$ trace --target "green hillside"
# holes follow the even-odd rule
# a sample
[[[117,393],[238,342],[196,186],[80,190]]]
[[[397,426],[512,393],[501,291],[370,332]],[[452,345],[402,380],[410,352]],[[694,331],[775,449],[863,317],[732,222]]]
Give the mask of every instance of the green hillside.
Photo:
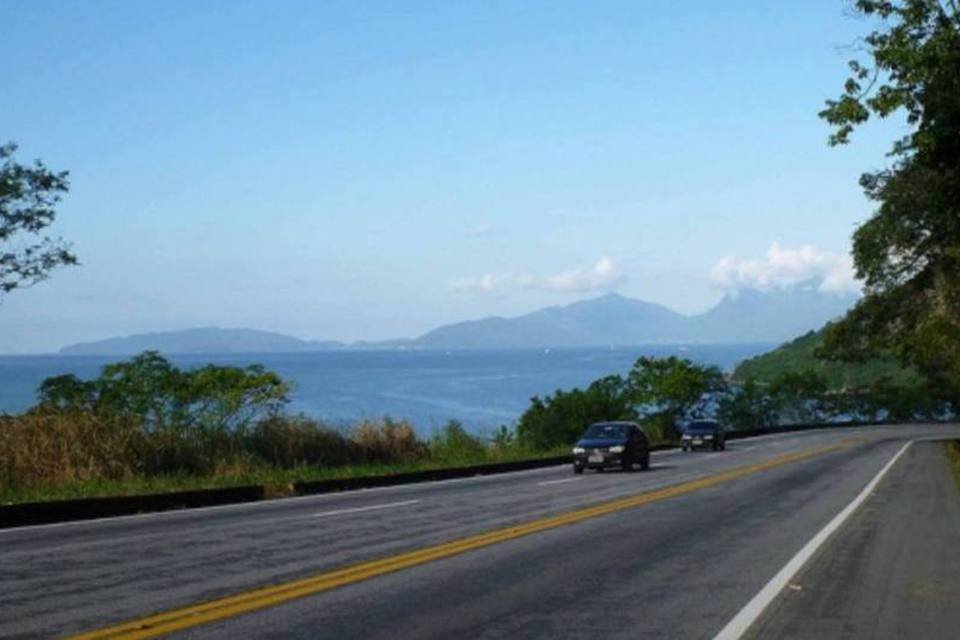
[[[813,370],[825,376],[830,387],[834,389],[847,388],[864,388],[885,377],[902,385],[911,385],[918,381],[917,374],[903,368],[891,358],[876,359],[861,363],[841,363],[822,360],[816,357],[815,352],[822,342],[823,328],[819,331],[813,331],[793,340],[770,352],[743,361],[736,369],[733,375],[735,381],[742,382],[751,378],[762,383],[769,382],[784,372],[793,371]]]

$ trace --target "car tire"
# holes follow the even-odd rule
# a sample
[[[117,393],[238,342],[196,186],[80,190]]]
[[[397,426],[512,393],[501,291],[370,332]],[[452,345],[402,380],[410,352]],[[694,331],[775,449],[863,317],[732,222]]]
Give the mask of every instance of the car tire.
[[[574,474],[582,474],[584,469],[582,465],[574,464],[573,466],[573,470]]]
[[[634,464],[632,459],[623,459],[620,466],[623,472],[632,472]]]
[[[726,448],[725,441],[722,441],[720,444],[720,449],[721,451],[725,451]]]
[[[641,460],[641,471],[645,471],[649,470],[650,466],[650,456],[648,452]]]

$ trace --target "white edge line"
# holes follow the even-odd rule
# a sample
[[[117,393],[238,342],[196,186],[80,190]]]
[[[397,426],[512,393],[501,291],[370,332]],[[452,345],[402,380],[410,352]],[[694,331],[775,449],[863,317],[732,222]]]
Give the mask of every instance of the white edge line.
[[[911,445],[913,441],[908,441],[887,463],[856,497],[811,539],[806,544],[740,611],[714,638],[714,640],[735,640],[740,638],[761,615],[793,577],[828,539],[869,497],[882,479]]]
[[[415,504],[421,502],[420,498],[419,499],[409,500],[391,503],[382,504],[323,512],[312,514],[308,517],[316,518],[350,514],[384,509],[393,508]]]

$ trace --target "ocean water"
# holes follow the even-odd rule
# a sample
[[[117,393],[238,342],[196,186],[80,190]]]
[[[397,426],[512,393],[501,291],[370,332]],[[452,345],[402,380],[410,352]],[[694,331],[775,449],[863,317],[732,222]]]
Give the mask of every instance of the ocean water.
[[[503,424],[511,425],[527,407],[531,397],[584,385],[601,376],[626,373],[639,355],[660,356],[675,355],[730,370],[741,360],[769,350],[776,345],[749,344],[687,345],[656,345],[616,348],[530,350],[424,351],[335,351],[291,354],[222,354],[174,356],[169,359],[182,368],[212,363],[238,366],[259,363],[295,384],[289,409],[339,424],[363,418],[389,417],[409,419],[425,437],[451,419],[458,419],[474,431],[489,431]],[[71,372],[83,378],[95,377],[103,365],[120,359],[115,357],[44,355],[40,356],[0,356],[0,412],[18,413],[35,403],[36,387],[47,377]]]

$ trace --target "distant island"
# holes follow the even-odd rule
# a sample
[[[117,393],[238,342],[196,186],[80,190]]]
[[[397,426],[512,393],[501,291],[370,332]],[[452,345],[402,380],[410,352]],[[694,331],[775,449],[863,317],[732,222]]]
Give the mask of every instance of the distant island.
[[[613,293],[563,306],[549,307],[514,318],[493,317],[441,326],[417,338],[346,344],[341,342],[304,340],[281,334],[250,329],[228,329],[213,327],[141,334],[70,345],[60,350],[61,354],[106,355],[127,355],[151,349],[170,354],[211,353],[261,353],[304,352],[337,349],[373,349],[396,348],[434,349],[475,349],[622,346],[659,343],[703,343],[782,342],[816,329],[841,315],[855,303],[856,296],[821,292],[815,279],[790,288],[769,291],[745,290],[724,296],[718,304],[702,314],[686,316],[661,305],[629,298]]]
[[[173,331],[147,333],[69,345],[59,350],[62,355],[127,355],[153,350],[168,354],[240,353],[266,353],[303,352],[343,348],[344,344],[333,341],[309,341],[273,332],[239,328],[235,329],[214,327],[207,327]]]

